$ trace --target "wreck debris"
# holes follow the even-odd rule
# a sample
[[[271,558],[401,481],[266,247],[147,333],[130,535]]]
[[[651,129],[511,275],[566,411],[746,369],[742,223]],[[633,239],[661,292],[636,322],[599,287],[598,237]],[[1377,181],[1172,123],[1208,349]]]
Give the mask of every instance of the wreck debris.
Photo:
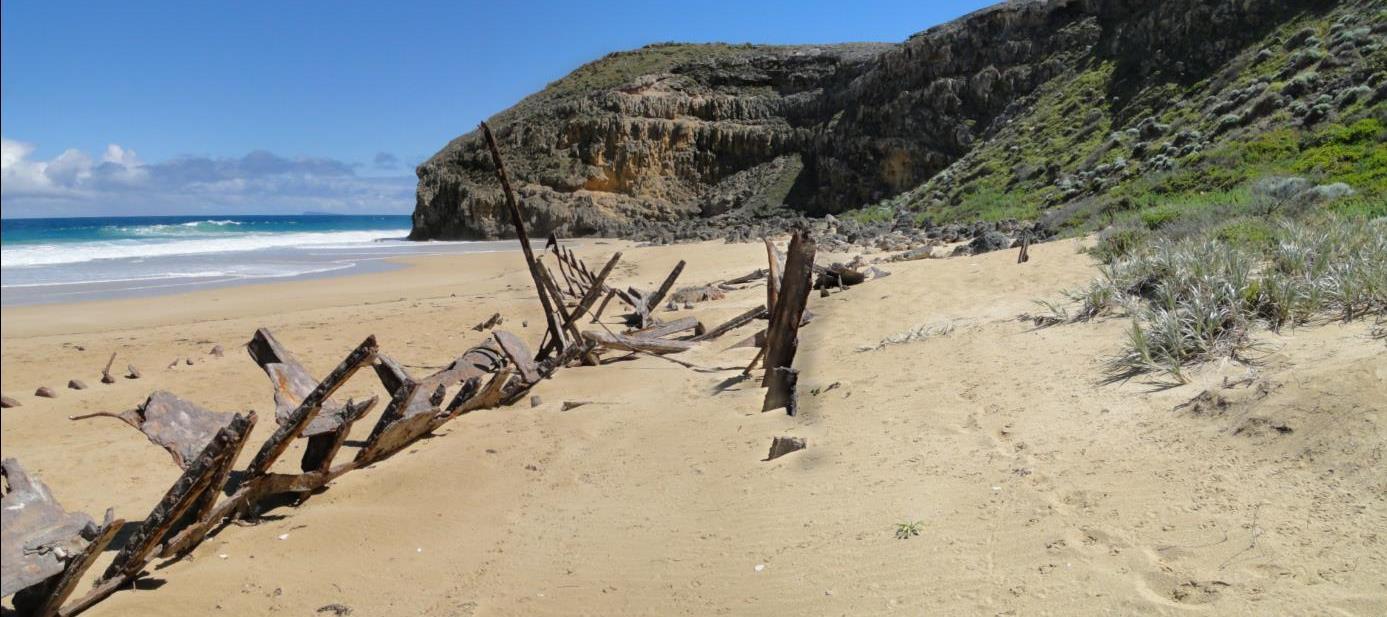
[[[650,353],[659,355],[682,352],[693,348],[696,343],[689,341],[680,341],[644,336],[637,336],[590,330],[582,332],[582,337],[586,340],[609,349]]]
[[[1028,233],[1023,234],[1021,246],[1018,255],[1017,262],[1018,264],[1027,263],[1030,257],[1028,252],[1031,241],[1030,234]]]
[[[762,412],[789,406],[793,393],[791,373],[777,369],[791,369],[798,345],[797,333],[804,315],[812,278],[815,243],[806,231],[797,231],[791,239],[783,277],[783,284],[771,315],[766,338],[764,364],[767,370],[762,385],[768,389]]]
[[[480,126],[495,166],[497,176],[502,186],[511,220],[540,300],[548,325],[551,341],[548,346],[541,346],[537,359],[545,359],[551,349],[560,350],[567,346],[562,325],[558,320],[540,273],[539,265],[536,259],[524,226],[524,214],[511,186],[499,149],[488,125],[483,121]],[[560,302],[559,298],[553,298],[552,302]]]
[[[493,314],[490,318],[473,326],[472,330],[479,332],[482,332],[493,328],[502,323],[503,319],[499,312]]]
[[[100,381],[105,384],[113,384],[117,381],[110,371],[116,357],[116,352],[113,352],[111,355],[102,371],[102,376]]]
[[[107,510],[103,525],[97,526],[86,514],[66,512],[53,498],[46,485],[36,478],[31,478],[16,459],[5,459],[0,465],[7,487],[0,506],[5,512],[0,544],[0,594],[7,596],[14,594],[14,605],[18,612],[46,617],[57,614],[59,607],[71,595],[77,583],[125,522],[114,518],[111,510]]]
[[[287,423],[296,409],[313,390],[317,382],[288,350],[266,329],[260,327],[246,346],[248,353],[270,379],[275,388],[275,421],[281,425]],[[301,468],[305,471],[321,468],[323,458],[334,443],[344,439],[352,424],[367,414],[375,406],[377,399],[373,397],[361,403],[350,401],[344,406],[327,399],[323,404],[325,409],[315,417],[303,431],[309,442],[301,462]]]
[[[99,417],[110,417],[119,419],[145,434],[150,441],[168,451],[176,464],[183,469],[203,450],[221,428],[228,425],[235,413],[210,411],[165,391],[156,391],[147,398],[145,402],[133,409],[119,413],[102,412],[70,417],[73,421]]]
[[[770,461],[790,453],[807,448],[807,443],[805,439],[800,437],[786,436],[775,436],[773,440],[767,458],[763,461]]]

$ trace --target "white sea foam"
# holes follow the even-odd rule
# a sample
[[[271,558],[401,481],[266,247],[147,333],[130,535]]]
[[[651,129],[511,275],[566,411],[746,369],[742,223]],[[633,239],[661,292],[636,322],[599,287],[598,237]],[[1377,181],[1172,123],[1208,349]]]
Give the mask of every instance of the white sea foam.
[[[370,245],[379,240],[403,240],[400,229],[313,233],[288,233],[242,234],[156,241],[144,240],[112,240],[61,244],[30,244],[0,247],[0,263],[5,269],[91,262],[100,260],[127,259],[239,252],[278,248],[309,247],[349,247],[353,245]]]

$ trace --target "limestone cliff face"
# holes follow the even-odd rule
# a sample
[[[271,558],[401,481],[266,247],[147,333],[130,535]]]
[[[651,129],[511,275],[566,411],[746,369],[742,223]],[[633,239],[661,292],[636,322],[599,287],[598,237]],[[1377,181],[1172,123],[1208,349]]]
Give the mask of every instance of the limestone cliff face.
[[[536,235],[554,230],[566,235],[624,235],[644,223],[712,216],[736,209],[771,209],[782,206],[816,215],[856,208],[911,190],[947,168],[1019,113],[1026,97],[1057,76],[1090,62],[1116,62],[1122,76],[1109,96],[1124,97],[1123,83],[1199,79],[1291,15],[1325,3],[1285,0],[1039,0],[1004,3],[915,35],[904,43],[777,47],[710,45],[660,45],[612,55],[584,66],[491,120]],[[504,203],[487,150],[475,131],[458,137],[417,169],[419,181],[412,239],[499,238],[509,233]]]

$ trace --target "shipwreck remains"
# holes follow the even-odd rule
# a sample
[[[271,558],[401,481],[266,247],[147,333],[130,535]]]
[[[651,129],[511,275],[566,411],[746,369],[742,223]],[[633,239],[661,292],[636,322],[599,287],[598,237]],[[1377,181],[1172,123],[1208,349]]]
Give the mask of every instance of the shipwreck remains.
[[[373,335],[360,342],[322,379],[315,378],[268,329],[257,329],[244,347],[272,385],[275,431],[257,447],[244,469],[233,472],[258,420],[257,414],[209,410],[166,391],[155,391],[132,410],[74,416],[72,421],[106,416],[124,422],[167,451],[182,473],[142,521],[136,522],[118,543],[113,540],[125,523],[108,510],[99,525],[85,514],[65,511],[44,486],[13,459],[3,460],[3,593],[20,615],[74,616],[141,578],[156,559],[179,559],[233,520],[254,519],[273,500],[291,496],[301,502],[343,474],[379,463],[452,420],[473,411],[508,405],[524,399],[533,387],[565,366],[604,364],[604,353],[667,355],[682,353],[765,318],[769,325],[735,347],[756,346],[765,371],[763,411],[784,408],[794,416],[798,330],[813,317],[805,308],[812,287],[842,289],[885,273],[862,273],[852,266],[815,267],[815,243],[806,231],[795,232],[784,255],[767,239],[768,267],[737,278],[688,289],[681,302],[721,298],[723,292],[767,280],[767,301],[709,329],[692,316],[662,322],[654,314],[674,288],[687,263],[679,261],[653,292],[608,282],[623,254],[616,252],[596,272],[551,234],[542,252],[533,251],[525,231],[523,206],[511,191],[499,150],[486,124],[482,126],[547,327],[536,351],[509,331],[497,329],[503,320],[498,313],[472,330],[488,333],[458,358],[430,375],[417,377],[383,352]],[[379,381],[389,399],[369,434],[350,457],[340,456],[351,430],[377,406],[378,399],[337,401],[333,395],[364,368]],[[84,595],[70,599],[104,550],[117,543],[113,558]],[[598,318],[614,299],[625,306],[625,331],[614,332]],[[277,465],[295,440],[306,440],[296,472]],[[768,460],[805,446],[803,440],[777,438]],[[110,383],[114,353],[103,370],[103,382]],[[579,329],[588,314],[601,329]],[[563,412],[590,402],[563,401]]]

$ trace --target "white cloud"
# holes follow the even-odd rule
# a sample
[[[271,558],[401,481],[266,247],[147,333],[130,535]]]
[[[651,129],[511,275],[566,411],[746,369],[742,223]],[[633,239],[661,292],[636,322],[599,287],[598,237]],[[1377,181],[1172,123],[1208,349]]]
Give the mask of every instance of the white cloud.
[[[35,145],[5,138],[0,159],[0,199],[7,217],[141,214],[271,212],[296,213],[304,210],[350,212],[408,212],[413,203],[413,177],[358,177],[355,165],[327,158],[285,158],[266,151],[255,151],[238,158],[183,157],[147,164],[134,151],[113,143],[97,159],[72,148],[48,161],[33,158]]]

